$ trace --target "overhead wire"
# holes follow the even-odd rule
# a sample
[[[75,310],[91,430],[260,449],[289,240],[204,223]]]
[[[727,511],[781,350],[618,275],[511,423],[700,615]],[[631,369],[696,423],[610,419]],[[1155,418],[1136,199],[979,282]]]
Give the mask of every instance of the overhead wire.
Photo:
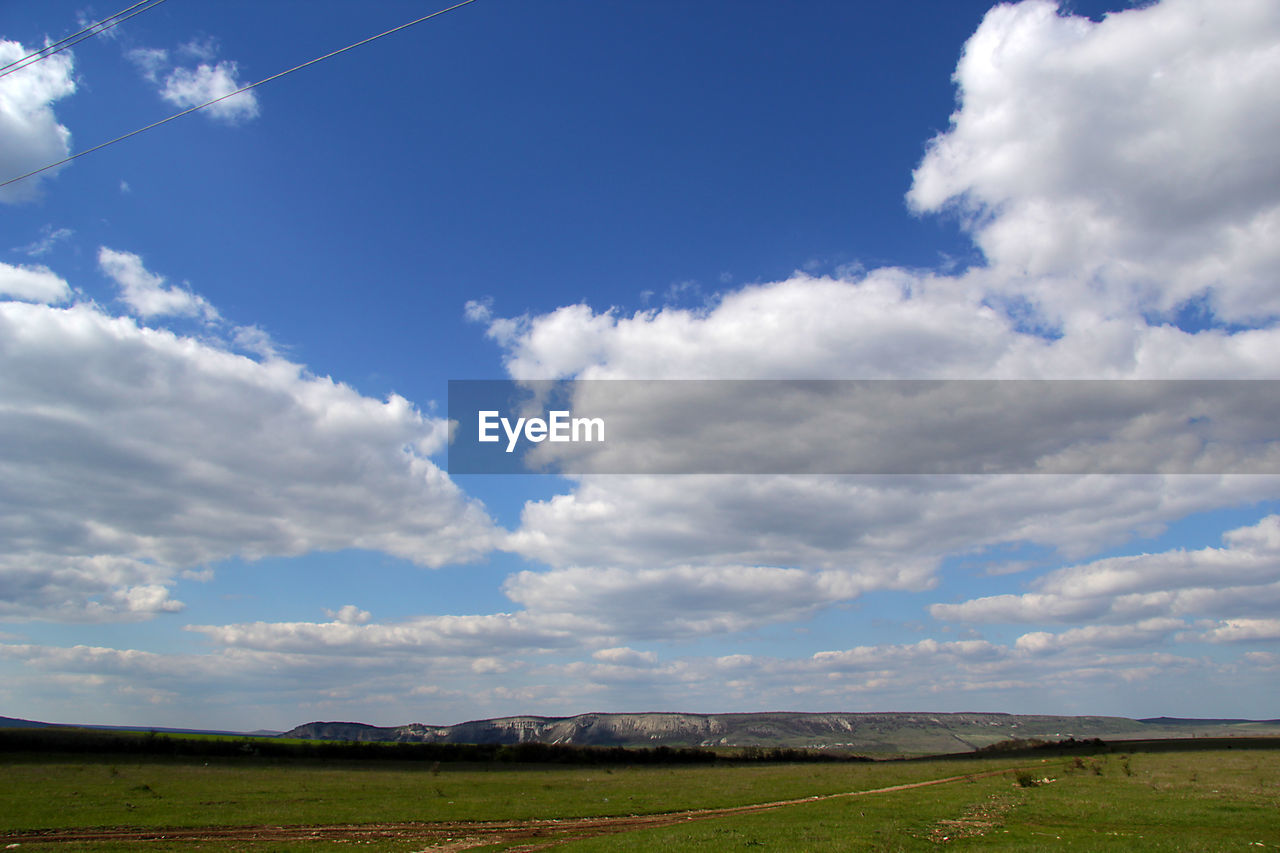
[[[108,141],[73,154],[55,162],[0,183],[0,188],[8,186],[124,140],[189,114],[200,110],[312,65],[462,7],[476,0],[463,0],[458,3],[328,53],[198,105],[182,111]]]
[[[140,0],[140,1],[73,34],[46,46],[6,65],[0,67],[0,78],[37,63],[92,37],[108,30],[126,20],[160,5],[166,0]],[[131,14],[124,14],[135,9]]]
[[[151,1],[152,0],[138,0],[140,1],[112,15],[106,17],[60,40],[46,45],[40,49],[0,67],[1,72],[25,61],[39,56],[50,49],[79,36],[89,32],[102,24]]]

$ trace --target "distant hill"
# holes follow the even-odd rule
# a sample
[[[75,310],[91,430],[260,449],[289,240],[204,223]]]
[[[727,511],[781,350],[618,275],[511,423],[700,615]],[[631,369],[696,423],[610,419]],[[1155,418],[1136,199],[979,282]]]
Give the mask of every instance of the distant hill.
[[[1178,726],[1201,727],[1208,725],[1219,725],[1234,726],[1241,725],[1264,726],[1280,726],[1280,720],[1213,719],[1180,718],[1172,717],[1158,717],[1139,719],[1141,723],[1160,726]]]
[[[598,746],[799,747],[882,754],[929,754],[970,751],[1012,739],[1052,740],[1106,738],[1114,739],[1159,737],[1148,724],[1122,717],[1026,715],[990,713],[819,713],[775,712],[732,714],[647,713],[597,713],[566,717],[520,716],[481,720],[446,726],[418,724],[382,728],[353,722],[312,722],[282,734],[287,738],[364,741],[508,744],[528,742]]]
[[[40,728],[47,727],[51,724],[46,723],[15,718],[4,717],[0,717],[0,728]]]
[[[999,713],[926,713],[922,712],[836,713],[765,712],[728,714],[665,713],[591,713],[568,717],[517,716],[471,721],[454,725],[412,724],[383,728],[356,722],[310,722],[283,733],[263,730],[244,732],[136,726],[70,726],[0,716],[0,728],[69,728],[231,736],[277,737],[310,740],[501,745],[531,743],[613,747],[743,747],[820,749],[879,756],[941,754],[973,751],[1008,741],[1125,740],[1280,736],[1280,720],[1206,719],[1163,717],[1140,719],[1109,716],[1020,715]]]
[[[114,731],[156,732],[170,734],[197,734],[231,736],[255,736],[272,737],[280,735],[280,731],[268,730],[260,730],[248,733],[230,731],[138,726],[121,726],[47,723],[16,718],[0,717],[0,728],[81,728]]]

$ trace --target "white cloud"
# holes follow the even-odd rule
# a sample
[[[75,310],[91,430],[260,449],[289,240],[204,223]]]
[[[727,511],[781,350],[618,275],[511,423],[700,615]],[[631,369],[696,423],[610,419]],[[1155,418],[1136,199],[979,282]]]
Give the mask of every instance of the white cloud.
[[[61,228],[55,229],[50,225],[46,225],[41,228],[39,239],[24,247],[14,249],[30,257],[40,257],[49,253],[60,242],[73,236],[74,232],[68,228]]]
[[[203,62],[193,69],[182,67],[174,68],[164,79],[160,94],[165,100],[182,109],[191,108],[228,95],[247,85],[238,79],[238,70],[235,62],[222,61],[212,65]],[[232,96],[211,105],[205,110],[211,117],[233,124],[257,117],[260,111],[255,91],[247,91]]]
[[[1068,622],[1088,620],[1128,620],[1164,617],[1246,616],[1271,613],[1280,602],[1280,516],[1271,515],[1254,525],[1223,534],[1226,547],[1109,558],[1053,571],[1034,583],[1034,592],[983,597],[956,604],[935,604],[929,609],[936,618],[972,622]]]
[[[235,326],[226,323],[215,308],[201,295],[187,288],[168,284],[163,276],[149,271],[139,255],[100,246],[98,257],[100,270],[115,282],[120,291],[120,299],[133,314],[145,320],[168,317],[193,317],[205,322],[205,334],[226,335],[225,346],[269,360],[278,360],[284,354],[267,331],[255,325]]]
[[[584,304],[563,307],[539,317],[493,320],[489,332],[507,350],[506,367],[514,378],[668,378],[691,379],[969,377],[975,369],[990,369],[1011,345],[1008,323],[974,297],[932,290],[933,278],[886,268],[855,282],[797,275],[783,282],[749,286],[723,295],[713,308],[702,310],[667,308],[622,317],[610,310],[598,314]]]
[[[210,655],[149,657],[121,651],[9,646],[5,653],[56,676],[109,679],[126,672],[160,696],[179,679],[251,678],[278,694],[324,687],[334,708],[380,696],[437,697],[470,709],[628,697],[648,703],[760,706],[970,704],[971,699],[1063,710],[1131,682],[1181,701],[1187,683],[1237,687],[1250,665],[1264,696],[1276,658],[1252,651],[1226,664],[1167,651],[1181,642],[1270,642],[1280,601],[1280,523],[1273,518],[1224,536],[1224,547],[1091,561],[1052,572],[1015,593],[933,605],[937,619],[1066,624],[1059,633],[1030,629],[1010,645],[977,638],[835,647],[790,658],[735,654],[662,660],[623,643],[754,630],[887,590],[929,591],[949,555],[975,555],[1002,543],[1037,543],[1077,561],[1198,512],[1277,497],[1274,477],[964,477],[585,477],[570,481],[570,493],[526,504],[519,528],[502,546],[549,568],[512,574],[503,588],[523,612],[413,618],[382,624],[351,604],[329,614],[332,621],[192,626],[220,648]],[[909,200],[919,212],[959,209],[988,263],[957,275],[852,265],[831,278],[804,274],[731,290],[701,306],[624,314],[579,303],[539,315],[495,318],[489,300],[467,302],[463,316],[486,325],[513,376],[617,378],[1276,378],[1280,328],[1189,333],[1148,318],[1207,292],[1219,319],[1255,320],[1277,310],[1278,245],[1276,6],[1252,1],[1166,0],[1091,23],[1036,1],[994,8],[968,45],[956,78],[961,98],[952,129],[934,141],[916,173]],[[280,361],[265,344],[261,363],[82,307],[4,306],[29,337],[0,364],[0,389],[19,414],[4,414],[0,461],[0,541],[18,542],[3,578],[19,613],[81,618],[172,610],[176,570],[232,554],[298,553],[324,547],[368,547],[437,564],[481,553],[495,541],[489,523],[426,458],[443,433],[404,400],[374,401]],[[180,71],[159,54],[138,61],[183,106],[236,86],[229,62]],[[199,309],[199,296],[168,286],[138,263],[121,265],[142,303]],[[418,671],[449,675],[453,692],[403,679],[406,660]]]
[[[225,625],[191,625],[187,629],[207,636],[218,645],[263,651],[310,654],[367,655],[371,654],[454,655],[468,659],[507,655],[519,650],[538,650],[579,646],[589,622],[572,616],[545,616],[527,613],[454,616],[426,616],[395,623],[371,623],[361,619],[342,618],[341,610],[331,622],[261,622]]]
[[[469,300],[465,303],[464,310],[464,315],[465,319],[471,322],[488,323],[492,318],[492,297],[486,297],[480,300]]]
[[[232,343],[241,350],[268,359],[275,359],[281,355],[278,347],[268,332],[255,325],[235,327],[232,336]]]
[[[505,349],[505,368],[514,379],[655,379],[1119,379],[1278,378],[1275,356],[1280,350],[1280,330],[1273,327],[1230,334],[1212,331],[1191,334],[1169,326],[1149,325],[1139,317],[1067,319],[1055,339],[1020,329],[1017,320],[988,305],[989,288],[999,281],[990,269],[977,269],[953,279],[898,269],[879,269],[855,279],[814,278],[799,273],[783,281],[749,286],[724,294],[713,308],[702,310],[667,308],[623,316],[611,309],[599,312],[584,304],[565,306],[540,316],[491,319],[487,334]],[[1088,306],[1089,293],[1075,293]]]
[[[326,610],[326,614],[335,621],[345,624],[365,624],[369,622],[372,617],[371,613],[360,609],[354,605],[345,605],[337,611],[330,611]]]
[[[492,522],[428,457],[444,447],[445,424],[423,416],[403,397],[375,400],[283,360],[256,361],[211,345],[108,315],[88,304],[63,309],[5,301],[0,304],[0,436],[0,582],[9,586],[8,615],[35,618],[122,618],[171,609],[159,593],[180,571],[237,555],[248,559],[348,548],[382,551],[429,567],[470,560],[490,549]]]
[[[1280,312],[1274,282],[1280,270],[1280,162],[1273,154],[1280,109],[1275,93],[1279,9],[1271,2],[1168,0],[1091,23],[1034,0],[994,8],[968,45],[956,76],[961,98],[952,129],[934,141],[914,177],[910,201],[921,212],[959,206],[988,263],[954,275],[894,268],[848,269],[836,278],[805,275],[726,291],[704,308],[620,312],[576,303],[539,315],[483,317],[512,377],[524,379],[987,378],[1005,379],[1277,378],[1280,328],[1190,333],[1150,318],[1210,289],[1219,318],[1240,320]],[[553,568],[511,578],[506,591],[530,608],[580,609],[630,633],[648,583],[670,608],[657,624],[697,633],[761,624],[764,600],[777,596],[779,620],[839,601],[813,582],[820,572],[843,572],[855,590],[926,588],[946,557],[1006,543],[1037,543],[1073,560],[1162,529],[1191,513],[1277,497],[1275,477],[681,477],[574,477],[571,493],[528,503],[505,547]],[[1177,556],[1133,563],[1131,590],[1116,593],[1063,590],[1051,579],[1030,592],[934,606],[938,618],[1057,622],[1142,620],[1243,612],[1275,598],[1269,576],[1238,548],[1214,570],[1187,569],[1198,580],[1175,583]],[[702,596],[699,589],[742,567],[768,567],[754,596],[747,581]],[[1150,452],[1136,432],[1125,453]],[[1084,634],[1065,634],[1054,642],[1084,643]]]
[[[1174,633],[1187,627],[1186,621],[1169,618],[1152,618],[1130,625],[1092,625],[1068,630],[1057,634],[1046,632],[1033,632],[1020,636],[1015,643],[1016,650],[1037,654],[1080,648],[1125,649],[1161,643]]]
[[[1079,646],[1048,655],[980,640],[942,641],[857,646],[788,658],[741,654],[659,660],[656,654],[614,645],[598,649],[588,659],[564,661],[553,653],[528,662],[511,655],[514,645],[539,638],[505,634],[512,627],[490,617],[475,617],[445,640],[427,626],[405,623],[406,637],[394,637],[395,626],[340,628],[353,639],[345,643],[336,636],[305,637],[315,623],[196,628],[218,642],[235,637],[239,644],[202,654],[164,654],[89,646],[61,647],[0,643],[0,655],[39,673],[38,680],[11,671],[1,689],[38,695],[56,686],[56,701],[65,701],[68,691],[135,708],[153,693],[199,696],[203,707],[254,702],[249,727],[270,724],[288,726],[348,709],[375,723],[446,722],[539,709],[544,713],[580,713],[605,703],[648,708],[674,707],[729,711],[807,704],[853,710],[911,709],[927,704],[930,711],[972,710],[976,701],[1023,713],[1099,713],[1097,694],[1142,681],[1148,715],[1155,715],[1188,678],[1213,689],[1265,686],[1273,660],[1257,652],[1243,655],[1239,664],[1219,664],[1157,650],[1118,653]],[[1172,681],[1175,692],[1156,696]],[[258,631],[256,639],[235,631]]]
[[[0,78],[0,176],[0,180],[6,180],[61,160],[70,154],[70,131],[56,119],[52,106],[55,101],[73,94],[76,89],[71,56],[67,53],[60,53]],[[55,169],[0,189],[0,202],[16,203],[35,199],[41,182],[60,171]],[[31,53],[29,49],[16,41],[0,40],[0,65],[9,64]]]
[[[1190,513],[1274,495],[1277,478],[1241,476],[1231,477],[1006,476],[1002,477],[608,477],[578,478],[571,493],[525,504],[520,525],[502,547],[554,566],[550,571],[527,570],[511,576],[503,587],[509,597],[534,612],[574,613],[597,620],[600,632],[635,638],[720,634],[802,619],[824,608],[858,599],[878,590],[926,590],[936,582],[944,557],[1009,543],[1040,543],[1067,555],[1081,556],[1140,535],[1151,535]],[[1046,602],[1035,615],[1045,621],[1070,621],[1095,615],[1103,596]],[[1242,575],[1224,566],[1215,583],[1225,588],[1240,583]],[[938,616],[965,605],[936,605]],[[1022,604],[1040,600],[1030,593]]]
[[[136,48],[129,51],[127,55],[147,80],[153,83],[159,83],[160,76],[170,65],[169,54],[167,50],[159,48]]]
[[[993,8],[968,43],[955,74],[960,100],[949,130],[935,138],[915,174],[908,200],[920,212],[957,206],[1007,290],[1028,292],[1053,317],[1080,311],[1099,313],[1169,312],[1184,301],[1207,292],[1218,316],[1231,320],[1261,319],[1280,313],[1280,299],[1273,285],[1280,266],[1280,161],[1271,153],[1280,127],[1280,102],[1273,83],[1280,74],[1280,7],[1270,0],[1171,0],[1109,15],[1100,23],[1058,13],[1055,2],[1032,0]]]
[[[177,53],[200,61],[194,68],[175,64],[170,51],[162,48],[135,48],[126,54],[147,81],[155,85],[161,97],[174,106],[185,110],[230,95],[247,85],[239,76],[237,63],[228,60],[216,61],[219,46],[213,37],[190,40],[178,48]],[[236,124],[259,116],[260,106],[254,91],[250,90],[219,101],[202,110],[212,118],[230,124]]]
[[[906,668],[926,659],[936,664],[949,665],[995,661],[1007,655],[1007,650],[984,640],[969,640],[942,642],[926,639],[910,645],[887,644],[872,646],[861,646],[845,650],[817,652],[812,657],[813,668],[825,672],[858,672],[870,670],[890,672],[900,667]]]
[[[1261,640],[1280,641],[1280,619],[1270,618],[1241,618],[1225,620],[1204,634],[1204,639],[1213,642],[1249,642]]]
[[[67,282],[46,267],[40,266],[14,266],[0,262],[0,296],[21,300],[49,304],[55,304],[67,301],[71,295],[71,290]]]
[[[1003,543],[1037,542],[1078,557],[1138,535],[1153,535],[1166,524],[1193,512],[1274,495],[1276,477],[1012,476],[852,477],[607,476],[578,478],[573,492],[525,504],[519,528],[508,538],[504,547],[554,566],[599,565],[645,567],[686,564],[791,566],[830,569],[856,567],[877,588],[921,583],[941,556]]]
[[[1189,513],[1275,496],[1276,477],[1088,476],[1012,476],[952,477],[855,477],[611,476],[578,478],[571,493],[526,503],[519,526],[502,547],[553,566],[551,570],[521,572],[508,578],[503,591],[532,612],[576,613],[596,620],[599,633],[631,638],[724,634],[803,619],[821,610],[886,590],[926,591],[936,583],[945,557],[1010,543],[1039,543],[1067,556],[1083,556],[1141,535],[1152,535]],[[1081,599],[1030,593],[1018,605],[1035,611],[1015,621],[1069,622],[1097,616],[1107,600],[1104,594]],[[1232,588],[1247,581],[1234,566],[1224,565],[1205,584],[1225,589],[1216,607],[1231,607]],[[1131,601],[1134,619],[1167,614],[1168,608]],[[937,605],[933,615],[943,619],[967,605]],[[1210,606],[1198,592],[1200,608]],[[1136,567],[1139,577],[1151,567]]]
[[[534,468],[573,473],[737,474],[826,473],[948,474],[957,473],[1280,473],[1280,443],[1273,426],[1280,418],[1280,402],[1266,383],[1115,381],[1066,382],[1005,380],[929,382],[589,381],[574,382],[569,407],[607,424],[607,442],[547,442],[531,447],[526,461]],[[556,387],[551,383],[528,383],[533,394]]]
[[[99,248],[98,263],[103,272],[116,282],[121,291],[120,298],[134,314],[144,319],[163,316],[179,316],[200,317],[208,321],[217,320],[218,313],[203,297],[177,286],[167,286],[164,278],[146,270],[140,257],[134,253],[116,251],[104,246]]]
[[[659,659],[654,652],[643,652],[627,647],[615,647],[598,650],[592,654],[593,659],[609,664],[628,667],[647,667],[655,665]]]
[[[73,622],[150,618],[162,613],[182,611],[184,604],[170,597],[171,571],[150,561],[111,555],[69,555],[55,552],[46,545],[43,552],[34,549],[29,536],[26,541],[14,538],[8,552],[0,555],[0,616],[11,619],[42,618]]]
[[[179,47],[179,51],[184,54],[208,62],[215,59],[219,51],[217,40],[210,36],[202,38],[194,38]]]
[[[659,568],[575,567],[542,572],[524,571],[509,577],[503,588],[509,598],[525,606],[530,613],[574,616],[595,621],[598,632],[633,638],[666,639],[735,632],[762,625],[799,619],[813,614],[820,607],[855,598],[867,589],[892,584],[871,572],[788,569],[763,566],[682,566]],[[898,579],[898,586],[909,585],[912,579]]]

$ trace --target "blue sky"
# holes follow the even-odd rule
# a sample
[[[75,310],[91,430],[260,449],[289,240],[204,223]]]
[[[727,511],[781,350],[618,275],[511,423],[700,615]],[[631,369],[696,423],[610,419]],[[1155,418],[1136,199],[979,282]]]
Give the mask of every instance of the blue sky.
[[[1272,717],[1280,651],[1280,484],[1274,476],[1200,474],[902,477],[448,476],[442,422],[451,378],[921,378],[1274,379],[1280,346],[1280,170],[1274,150],[1280,9],[1266,0],[1123,3],[612,3],[479,1],[0,190],[0,714],[57,721],[280,730],[312,719],[448,723],[485,716],[639,710],[910,710]],[[0,81],[0,181],[36,168],[434,10],[417,2],[166,3]],[[53,0],[7,3],[0,33],[3,65],[118,9]]]

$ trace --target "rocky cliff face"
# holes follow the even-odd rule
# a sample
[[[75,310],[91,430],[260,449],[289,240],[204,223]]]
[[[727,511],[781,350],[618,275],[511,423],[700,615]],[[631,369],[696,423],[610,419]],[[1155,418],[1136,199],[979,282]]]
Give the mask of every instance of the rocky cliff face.
[[[736,714],[639,713],[624,714],[596,713],[564,718],[521,716],[481,720],[446,726],[415,724],[385,728],[356,723],[316,722],[297,727],[281,737],[334,740],[506,744],[530,742],[600,746],[731,746],[799,747],[899,753],[956,752],[975,749],[1012,738],[1038,738],[1049,739],[1142,736],[1145,728],[1139,721],[1116,717],[1075,717],[976,713],[958,714],[888,713],[832,713],[820,714],[780,712]]]

